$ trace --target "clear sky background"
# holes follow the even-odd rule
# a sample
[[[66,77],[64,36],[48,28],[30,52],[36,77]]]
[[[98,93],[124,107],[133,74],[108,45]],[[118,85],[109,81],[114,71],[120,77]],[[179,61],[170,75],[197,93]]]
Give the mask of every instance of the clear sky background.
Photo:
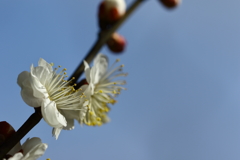
[[[70,159],[79,160],[199,160],[240,160],[240,154],[240,15],[240,0],[186,0],[176,9],[170,11],[166,9],[156,0],[149,0],[142,5],[126,22],[118,31],[127,39],[128,44],[124,53],[120,55],[114,55],[104,46],[101,51],[109,56],[111,64],[117,58],[121,58],[121,63],[125,64],[124,71],[130,74],[126,77],[128,90],[123,92],[117,99],[118,103],[113,106],[109,114],[111,122],[101,127],[92,127],[76,125],[75,129],[71,131],[62,131],[57,142],[51,135],[52,128],[43,120],[23,138],[23,143],[27,137],[39,137],[50,146],[41,160],[48,158],[55,160],[66,160]],[[16,130],[24,123],[34,110],[23,102],[20,95],[20,88],[16,82],[18,74],[26,69],[28,72],[32,63],[36,66],[40,57],[68,69],[68,76],[72,73],[96,40],[98,31],[97,21],[96,17],[99,0],[11,0],[0,0],[0,35],[1,103],[0,120],[10,122]],[[127,0],[128,5],[133,0]]]

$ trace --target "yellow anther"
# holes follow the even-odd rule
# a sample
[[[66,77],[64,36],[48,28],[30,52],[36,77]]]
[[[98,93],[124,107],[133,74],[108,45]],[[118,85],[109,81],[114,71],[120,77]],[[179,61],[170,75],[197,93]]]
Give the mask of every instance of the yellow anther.
[[[97,122],[97,125],[100,126],[102,125],[102,122]]]
[[[45,159],[48,160],[52,160],[49,158]]]
[[[61,68],[60,64],[58,67]]]
[[[104,108],[105,112],[109,112],[109,108],[106,107]]]
[[[51,66],[54,66],[54,63],[50,63]]]
[[[89,113],[90,115],[94,115],[94,114],[91,110]]]
[[[118,93],[114,90],[113,89],[113,94],[117,94]]]
[[[96,121],[101,121],[101,118],[99,117],[95,118],[98,120]]]
[[[121,67],[124,67],[124,64],[122,64]]]
[[[101,90],[98,91],[101,93],[103,93],[103,91]]]
[[[68,73],[64,72],[64,76],[65,75]]]
[[[77,86],[77,84],[72,85],[75,86]]]
[[[114,104],[117,102],[116,100],[112,99],[112,101],[111,99],[109,103]]]
[[[75,79],[75,77],[72,77],[72,79]]]
[[[68,69],[65,68],[62,70],[66,71]]]
[[[119,62],[120,60],[121,59],[116,59],[116,62]]]
[[[118,83],[115,82],[112,84],[116,85]]]

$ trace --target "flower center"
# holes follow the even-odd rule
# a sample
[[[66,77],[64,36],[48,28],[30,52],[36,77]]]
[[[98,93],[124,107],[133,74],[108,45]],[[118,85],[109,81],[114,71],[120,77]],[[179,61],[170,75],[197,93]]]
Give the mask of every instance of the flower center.
[[[72,81],[76,78],[72,77],[72,79],[68,81],[63,78],[69,77],[65,74],[68,74],[64,71],[68,70],[66,68],[62,69],[58,74],[57,71],[61,66],[57,66],[59,67],[55,68],[50,78],[49,83],[46,84],[46,88],[49,95],[49,99],[56,102],[58,110],[59,109],[63,109],[80,110],[82,109],[79,109],[79,106],[81,99],[79,91],[83,90],[81,88],[76,90],[75,90],[74,86],[76,86],[76,84],[71,85]]]

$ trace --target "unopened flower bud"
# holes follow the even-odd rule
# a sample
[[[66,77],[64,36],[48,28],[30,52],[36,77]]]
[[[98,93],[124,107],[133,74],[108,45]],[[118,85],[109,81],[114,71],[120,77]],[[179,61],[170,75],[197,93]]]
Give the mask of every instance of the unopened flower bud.
[[[11,136],[15,133],[15,131],[11,125],[5,121],[1,121],[0,124],[0,143],[4,141],[6,139]]]
[[[101,29],[103,29],[107,28],[108,25],[112,24],[121,18],[125,13],[126,9],[126,5],[125,0],[105,0],[100,3],[98,14],[99,20],[99,25]]]
[[[160,0],[163,5],[168,8],[173,8],[177,6],[181,3],[181,0]]]
[[[14,129],[9,123],[5,121],[1,121],[0,124],[0,145],[6,140],[10,138],[16,133]],[[19,141],[7,154],[4,158],[8,158],[12,156],[15,153],[21,151],[21,146]]]
[[[122,52],[125,48],[126,44],[126,41],[124,37],[115,32],[114,34],[113,32],[113,34],[107,42],[107,45],[109,49],[113,52],[118,53]]]

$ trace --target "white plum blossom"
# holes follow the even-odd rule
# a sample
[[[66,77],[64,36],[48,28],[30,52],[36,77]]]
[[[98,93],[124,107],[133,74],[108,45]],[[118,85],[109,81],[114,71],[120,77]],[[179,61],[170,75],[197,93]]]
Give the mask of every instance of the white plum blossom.
[[[85,112],[84,105],[86,105],[85,100],[79,96],[82,92],[78,92],[82,89],[76,90],[74,89],[74,85],[70,85],[71,81],[63,80],[67,77],[66,74],[66,68],[62,69],[59,73],[56,73],[60,66],[54,69],[52,68],[53,64],[47,63],[44,59],[40,58],[37,68],[31,65],[30,72],[24,71],[18,75],[17,84],[21,87],[21,95],[25,103],[33,107],[41,107],[41,112],[44,119],[49,125],[53,127],[53,136],[57,139],[62,129],[73,129],[74,127],[73,119],[69,113],[74,113],[75,118],[81,119]],[[64,111],[66,111],[67,115]]]
[[[113,104],[117,101],[113,98],[118,94],[120,94],[121,89],[127,89],[119,85],[124,85],[126,82],[123,80],[112,80],[118,77],[124,76],[128,75],[126,73],[122,73],[122,69],[123,65],[117,66],[119,67],[114,68],[114,64],[108,69],[108,57],[102,54],[98,54],[96,58],[94,59],[94,63],[92,68],[91,69],[86,61],[84,61],[85,67],[85,72],[86,80],[88,84],[83,85],[82,87],[84,91],[84,94],[89,100],[88,108],[87,113],[83,121],[86,125],[92,126],[99,125],[99,126],[109,121],[109,119],[107,115],[107,113],[110,109],[108,105],[109,103]],[[119,62],[119,59],[117,59],[116,62]]]
[[[14,150],[23,151],[21,152],[15,152],[14,154],[10,154],[14,156],[11,157],[7,159],[10,160],[35,160],[44,154],[44,153],[48,146],[47,144],[41,142],[41,139],[37,137],[34,137],[30,139],[28,138],[25,143],[21,146],[15,146],[11,151],[14,149]],[[5,158],[4,160],[6,160]]]

